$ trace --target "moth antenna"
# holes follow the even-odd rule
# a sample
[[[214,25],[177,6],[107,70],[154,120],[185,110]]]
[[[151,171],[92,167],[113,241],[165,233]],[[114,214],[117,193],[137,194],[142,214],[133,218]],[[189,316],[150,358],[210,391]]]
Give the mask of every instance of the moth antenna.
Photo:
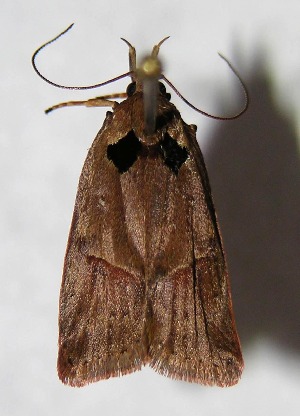
[[[44,48],[50,44],[54,42],[67,32],[73,27],[74,23],[73,22],[70,26],[58,35],[38,48],[34,53],[32,57],[32,64],[35,71],[39,76],[41,78],[49,84],[55,87],[64,89],[75,90],[85,90],[97,88],[103,86],[121,79],[132,75],[132,71],[130,71],[101,83],[91,85],[87,86],[67,86],[59,84],[56,83],[46,78],[38,69],[35,62],[37,54]]]
[[[170,36],[168,36],[166,37],[160,41],[157,45],[154,46],[151,54],[152,57],[155,58],[157,57],[160,49],[160,47],[164,41],[165,42],[168,38],[169,39]]]
[[[161,77],[174,91],[185,103],[196,111],[210,118],[220,120],[233,120],[239,117],[246,112],[249,106],[249,94],[246,86],[244,82],[240,76],[237,71],[227,59],[223,55],[219,53],[219,55],[227,64],[239,81],[242,87],[243,93],[244,91],[245,103],[243,108],[241,111],[234,115],[229,117],[217,116],[208,113],[196,107],[185,98],[182,95],[172,83],[162,74]]]

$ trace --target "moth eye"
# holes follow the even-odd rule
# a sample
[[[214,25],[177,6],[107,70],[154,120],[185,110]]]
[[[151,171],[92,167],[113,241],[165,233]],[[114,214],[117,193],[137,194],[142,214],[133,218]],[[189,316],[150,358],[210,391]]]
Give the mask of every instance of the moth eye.
[[[107,150],[107,158],[112,161],[120,173],[126,172],[134,163],[137,159],[139,153],[141,149],[142,145],[132,130],[128,134],[117,142],[118,143],[108,145]]]
[[[188,156],[188,152],[186,148],[179,145],[176,140],[172,139],[172,137],[167,133],[166,133],[163,140],[160,143],[161,154],[164,161],[167,166],[177,175],[179,170],[183,163],[187,160]]]
[[[171,98],[171,94],[170,94],[166,92],[166,88],[164,84],[161,82],[159,82],[159,90],[160,94],[164,96],[164,98],[166,98],[169,102]]]
[[[130,97],[135,93],[136,89],[136,82],[134,82],[130,83],[127,87],[126,92],[128,97]]]
[[[166,89],[164,84],[160,82],[159,83],[159,90],[162,95],[165,95],[166,93]]]

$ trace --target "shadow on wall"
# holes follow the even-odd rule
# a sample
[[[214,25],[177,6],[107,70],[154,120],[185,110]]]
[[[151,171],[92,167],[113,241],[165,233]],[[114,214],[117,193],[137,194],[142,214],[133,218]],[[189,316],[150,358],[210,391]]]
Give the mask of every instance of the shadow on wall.
[[[300,350],[300,174],[300,163],[296,136],[293,123],[280,113],[273,98],[263,60],[257,59],[249,78],[245,79],[250,95],[250,107],[247,113],[236,121],[220,122],[209,141],[210,147],[205,153],[205,157],[229,266],[235,314],[242,343],[244,347],[261,335],[292,349]]]

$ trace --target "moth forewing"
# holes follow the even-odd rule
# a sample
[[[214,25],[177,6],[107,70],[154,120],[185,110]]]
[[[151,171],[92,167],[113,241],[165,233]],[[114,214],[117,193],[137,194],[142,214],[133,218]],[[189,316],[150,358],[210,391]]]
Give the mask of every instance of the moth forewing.
[[[169,200],[164,193],[165,206],[163,210],[170,213],[166,221],[170,228],[169,234],[167,225],[164,231],[164,240],[169,242],[159,260],[167,265],[176,259],[177,261],[158,282],[153,293],[153,318],[155,331],[150,349],[152,359],[150,365],[160,373],[179,379],[211,385],[228,386],[237,383],[243,368],[243,361],[233,316],[226,265],[206,172],[202,155],[195,136],[195,127],[186,125],[180,118],[168,130],[170,135],[175,132],[185,136],[180,139],[188,145],[189,157],[182,165],[174,181],[169,178]]]

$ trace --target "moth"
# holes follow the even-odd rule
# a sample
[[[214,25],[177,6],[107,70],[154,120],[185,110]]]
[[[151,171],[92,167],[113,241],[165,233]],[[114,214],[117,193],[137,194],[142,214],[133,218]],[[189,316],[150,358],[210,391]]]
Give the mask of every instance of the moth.
[[[127,76],[132,77],[126,93],[114,94],[84,101],[62,103],[50,108],[47,112],[60,107],[77,105],[96,106],[111,106],[113,110],[107,112],[103,125],[90,148],[81,173],[65,258],[59,306],[59,333],[58,374],[63,383],[79,387],[99,380],[131,373],[148,364],[160,374],[176,379],[208,385],[231,386],[238,382],[243,369],[243,360],[234,318],[226,263],[206,168],[196,137],[196,126],[186,124],[175,106],[170,102],[170,96],[161,80],[165,82],[188,103],[162,73],[158,53],[164,38],[138,68],[135,49],[128,41],[130,72],[92,87],[97,87]],[[59,87],[84,89],[90,87],[65,87],[48,80],[37,70],[35,63],[36,53],[67,31],[70,27],[61,34],[38,49],[33,56],[33,64],[37,73],[48,82]],[[125,98],[120,104],[110,98]],[[246,110],[248,99],[245,107],[235,118]]]

